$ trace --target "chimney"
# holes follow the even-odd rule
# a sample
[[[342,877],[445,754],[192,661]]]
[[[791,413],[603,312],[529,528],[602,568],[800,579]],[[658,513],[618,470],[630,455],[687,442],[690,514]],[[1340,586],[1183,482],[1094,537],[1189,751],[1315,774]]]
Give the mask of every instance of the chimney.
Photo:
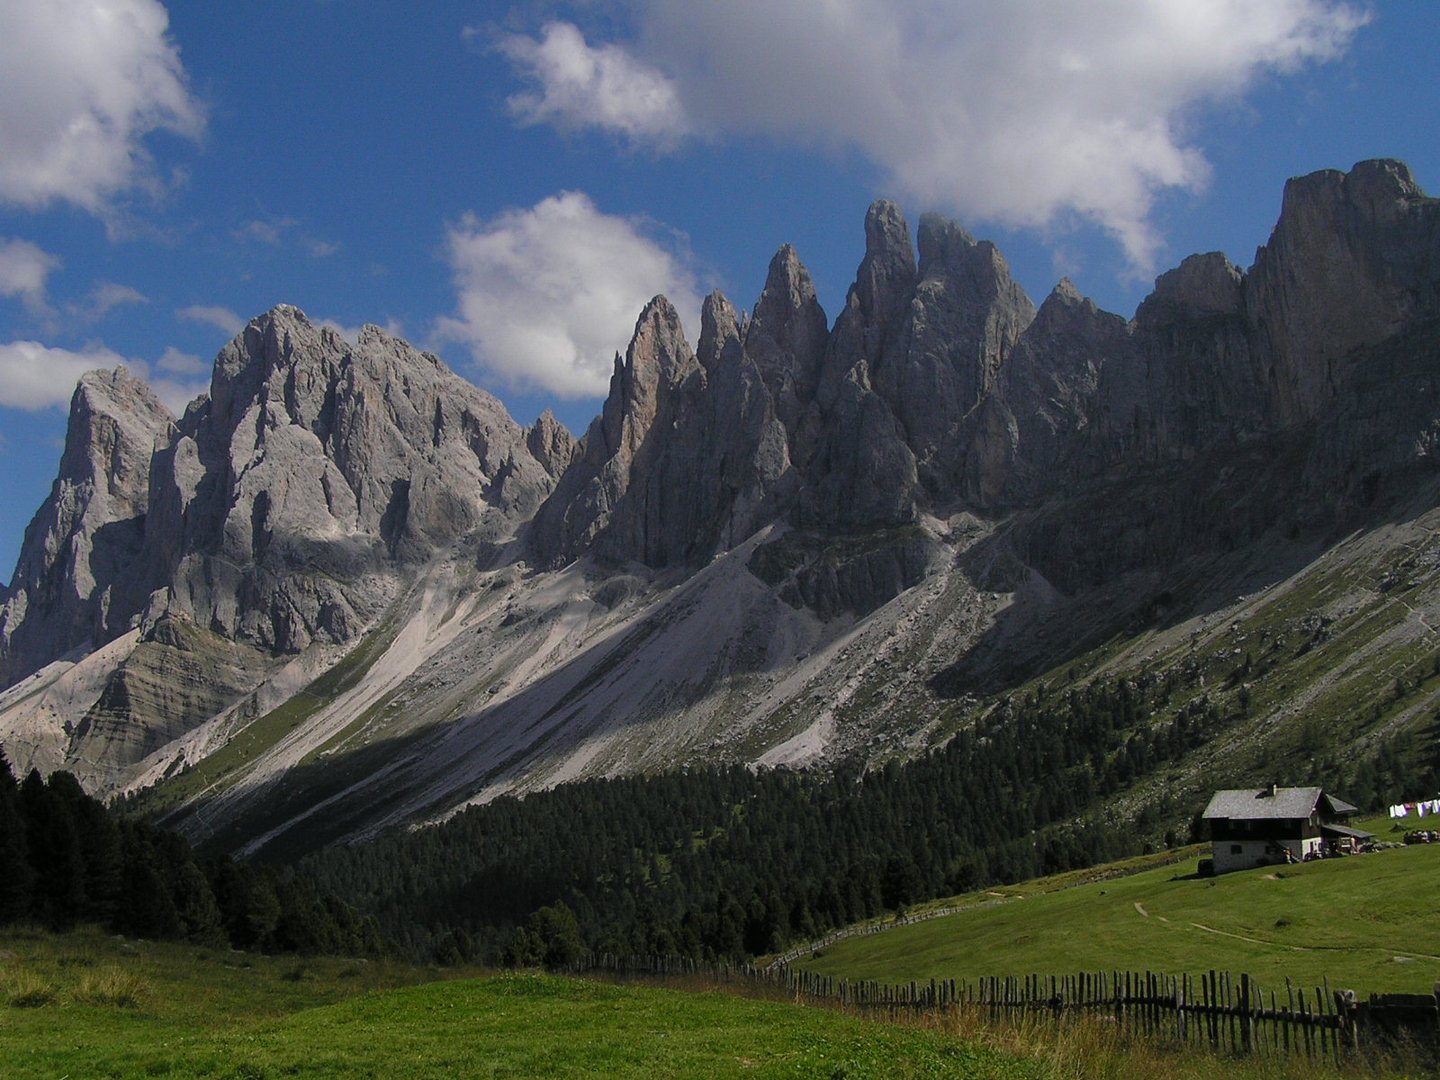
[[[1272,781],[1262,794],[1266,797],[1276,797],[1278,790],[1278,781]]]

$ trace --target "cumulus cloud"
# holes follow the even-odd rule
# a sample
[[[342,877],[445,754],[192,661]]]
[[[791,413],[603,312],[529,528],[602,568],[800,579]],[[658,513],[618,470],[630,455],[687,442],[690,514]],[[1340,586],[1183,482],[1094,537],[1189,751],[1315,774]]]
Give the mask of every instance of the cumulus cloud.
[[[133,189],[158,186],[158,170],[144,143],[147,136],[162,129],[196,139],[204,129],[203,110],[191,94],[177,48],[167,34],[168,14],[159,0],[8,0],[0,6],[0,200],[35,210],[59,199],[93,212],[103,212],[117,194]]]
[[[148,297],[133,287],[111,282],[100,282],[95,287],[86,301],[69,305],[68,309],[73,316],[85,322],[97,322],[114,308],[125,305],[148,303]]]
[[[89,371],[125,365],[142,378],[146,378],[161,401],[178,415],[189,401],[209,388],[204,367],[194,358],[169,348],[154,365],[140,359],[128,359],[99,343],[75,350],[46,346],[36,341],[20,340],[0,344],[0,405],[28,411],[67,407],[80,376]]]
[[[539,89],[513,106],[525,120],[622,131],[636,140],[650,133],[662,142],[687,132],[754,134],[861,152],[883,172],[887,183],[911,199],[973,219],[1017,227],[1048,227],[1077,215],[1107,229],[1137,267],[1150,267],[1160,241],[1149,219],[1157,193],[1166,189],[1199,190],[1208,180],[1209,166],[1187,127],[1199,108],[1240,97],[1262,77],[1337,58],[1367,19],[1360,7],[1337,0],[1189,0],[1103,0],[1082,4],[1042,0],[798,0],[775,6],[741,1],[629,0],[638,34],[630,41],[593,44],[572,24],[552,24],[526,46],[512,38],[506,53]],[[616,89],[628,76],[635,93]],[[649,112],[641,101],[663,101]]]
[[[589,46],[580,30],[570,23],[552,22],[544,27],[538,40],[515,34],[504,38],[498,48],[521,70],[536,89],[509,97],[507,103],[513,114],[526,123],[548,123],[567,130],[596,126],[616,132],[637,143],[657,140],[667,144],[690,131],[675,83],[619,45]]]
[[[0,405],[32,411],[67,405],[80,376],[90,370],[113,367],[125,361],[119,354],[100,346],[88,347],[81,351],[47,347],[35,341],[20,340],[0,345]]]
[[[173,373],[152,370],[149,365],[128,361],[130,368],[147,380],[151,388],[163,404],[177,417],[182,415],[191,401],[209,391],[209,375],[202,376],[181,377]]]
[[[197,356],[186,353],[173,347],[168,347],[156,362],[156,368],[171,375],[186,376],[194,379],[208,374],[209,367]]]
[[[47,277],[62,265],[60,258],[44,251],[33,243],[18,239],[0,240],[0,296],[18,298],[33,315],[45,315],[50,310],[47,298]]]
[[[544,389],[565,397],[601,396],[606,392],[614,354],[626,346],[642,308],[655,294],[666,294],[691,329],[698,325],[699,296],[695,278],[682,259],[653,237],[647,222],[602,213],[584,193],[564,192],[527,209],[507,211],[488,221],[468,215],[447,231],[447,254],[458,295],[458,314],[441,320],[436,331],[441,339],[468,344],[479,367],[518,389]]]
[[[183,319],[212,326],[233,337],[245,327],[245,320],[232,310],[219,305],[191,305],[176,310],[176,315]]]

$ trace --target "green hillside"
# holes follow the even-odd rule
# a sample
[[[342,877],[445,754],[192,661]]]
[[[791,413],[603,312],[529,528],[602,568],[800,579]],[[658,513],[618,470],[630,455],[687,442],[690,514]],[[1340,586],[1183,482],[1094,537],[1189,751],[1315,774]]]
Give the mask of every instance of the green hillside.
[[[1039,881],[959,898],[952,903],[973,905],[953,915],[912,923],[875,935],[847,939],[799,961],[801,966],[839,977],[896,981],[1127,969],[1177,974],[1215,969],[1249,973],[1267,987],[1283,986],[1287,977],[1300,986],[1328,985],[1361,991],[1428,992],[1440,977],[1440,924],[1434,919],[1440,887],[1440,846],[1418,845],[1344,859],[1234,873],[1207,880],[1194,876],[1195,861],[1146,870],[1135,874],[1055,888],[1053,882]]]

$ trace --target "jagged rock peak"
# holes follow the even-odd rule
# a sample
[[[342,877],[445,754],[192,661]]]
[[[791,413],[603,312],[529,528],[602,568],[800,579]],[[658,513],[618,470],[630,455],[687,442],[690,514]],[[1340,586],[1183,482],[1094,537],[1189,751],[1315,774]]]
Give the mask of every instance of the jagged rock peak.
[[[277,374],[282,376],[265,397],[281,399],[294,418],[306,424],[313,422],[322,404],[324,387],[332,384],[339,362],[351,349],[333,328],[313,325],[302,310],[289,304],[281,304],[254,318],[217,356],[212,370],[209,417],[212,425],[229,431]]]
[[[977,239],[956,222],[936,212],[926,212],[921,216],[917,233],[917,243],[919,251],[919,272],[922,277],[930,276],[935,264],[955,264],[964,255],[977,246]],[[993,250],[993,245],[986,241],[983,246]]]
[[[806,312],[818,307],[815,288],[809,272],[801,261],[795,248],[786,243],[773,255],[768,268],[766,282],[754,311],[754,319],[784,320],[793,317],[793,313]]]
[[[1085,298],[1071,280],[1066,275],[1058,282],[1047,299],[1047,302],[1052,299],[1059,303],[1070,305],[1083,302]]]
[[[65,445],[59,473],[61,479],[100,484],[102,480],[111,497],[124,500],[132,513],[144,513],[150,452],[174,425],[174,417],[146,382],[122,364],[111,370],[94,370],[81,375],[72,398]]]
[[[1179,266],[1157,277],[1152,294],[1143,301],[1137,312],[1137,321],[1143,322],[1163,314],[1188,316],[1237,314],[1243,305],[1243,273],[1221,252],[1190,255]]]
[[[1082,294],[1068,277],[1063,276],[1040,306],[1033,321],[1036,333],[1043,333],[1045,329],[1066,322],[1073,321],[1076,317],[1091,318],[1102,313],[1094,301]],[[1109,316],[1120,321],[1118,316]]]
[[[0,596],[0,686],[4,686],[84,642],[102,642],[125,628],[124,604],[115,598],[135,584],[132,562],[143,538],[152,454],[174,431],[174,418],[146,383],[122,365],[111,371],[94,371],[82,374],[72,398],[60,470],[49,495],[28,527],[10,586]]]
[[[882,318],[898,304],[907,300],[916,276],[915,255],[907,221],[896,204],[887,200],[877,200],[870,206],[865,219],[866,252],[862,260],[852,292],[868,322],[878,317]]]
[[[706,370],[713,372],[720,363],[739,359],[742,334],[741,316],[727,298],[717,290],[709,294],[702,303],[701,316],[701,327],[697,351],[699,361]]]
[[[1266,342],[1282,413],[1288,422],[1311,416],[1337,393],[1344,373],[1335,365],[1355,349],[1383,341],[1416,314],[1440,306],[1440,277],[1434,269],[1440,259],[1440,201],[1424,196],[1405,165],[1397,161],[1379,160],[1358,163],[1347,175],[1329,169],[1288,181],[1279,221],[1244,282],[1247,314]]]
[[[693,360],[693,355],[686,340],[678,313],[669,300],[662,295],[657,295],[646,305],[639,318],[626,356],[626,365],[634,384],[648,384],[654,376],[672,385],[681,379]]]
[[[107,400],[123,401],[138,395],[163,408],[146,381],[134,374],[123,362],[112,369],[97,369],[83,373],[77,381],[76,393],[86,400],[92,400],[97,393]]]
[[[954,291],[954,301],[961,304],[977,304],[991,310],[988,318],[1013,325],[1011,333],[1016,335],[1034,316],[1034,304],[1013,277],[1006,260],[997,247],[988,240],[978,241],[959,224],[936,213],[926,213],[921,217],[918,235],[920,286],[916,293],[932,304],[938,299],[931,285],[946,281]],[[998,339],[995,343],[1005,352],[1011,342],[1001,345]]]
[[[305,356],[304,347],[320,345],[337,350],[349,348],[334,327],[313,324],[299,307],[288,304],[280,304],[253,318],[232,343],[242,345],[237,357],[250,361],[263,360],[269,367],[278,367],[294,363]]]
[[[1391,159],[1374,159],[1357,163],[1349,173],[1328,169],[1293,178],[1286,182],[1277,232],[1292,223],[1303,223],[1309,212],[1333,214],[1341,204],[1348,205],[1376,222],[1392,221],[1406,204],[1427,198],[1405,163]]]
[[[828,320],[818,300],[811,276],[791,245],[783,245],[770,262],[766,283],[745,333],[746,349],[763,373],[788,371],[804,386],[809,386],[824,349],[828,334]]]
[[[548,407],[525,433],[526,445],[532,455],[551,477],[559,477],[569,465],[576,455],[578,444],[572,433],[556,418]]]

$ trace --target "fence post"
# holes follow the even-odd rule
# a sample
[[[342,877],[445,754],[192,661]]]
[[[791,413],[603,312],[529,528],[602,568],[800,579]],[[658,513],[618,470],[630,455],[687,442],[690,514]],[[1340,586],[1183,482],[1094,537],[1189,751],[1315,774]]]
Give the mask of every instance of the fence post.
[[[1243,1052],[1248,1055],[1254,1052],[1254,1034],[1250,978],[1248,974],[1242,973],[1240,984],[1240,1007],[1242,1012],[1241,1025],[1241,1039]]]

